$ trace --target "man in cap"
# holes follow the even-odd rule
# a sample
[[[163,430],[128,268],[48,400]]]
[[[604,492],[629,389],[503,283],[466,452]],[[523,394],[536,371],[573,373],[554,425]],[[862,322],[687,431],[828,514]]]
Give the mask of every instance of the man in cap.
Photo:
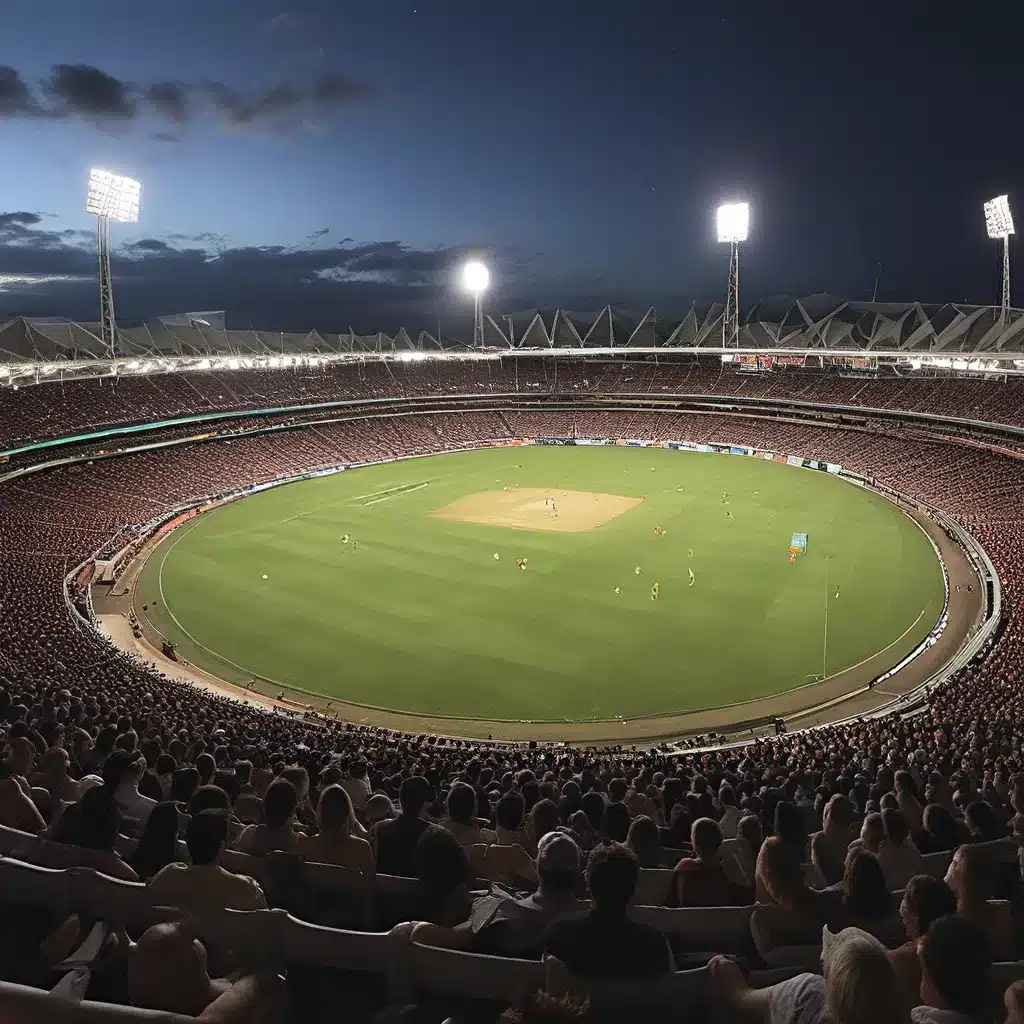
[[[539,885],[534,893],[522,898],[492,894],[475,900],[469,921],[454,928],[443,928],[427,923],[418,924],[413,933],[413,940],[424,944],[462,949],[485,954],[538,959],[543,951],[544,937],[549,927],[556,922],[585,913],[589,906],[576,896],[581,880],[581,856],[579,848],[571,836],[561,830],[545,833],[539,842],[536,864]]]

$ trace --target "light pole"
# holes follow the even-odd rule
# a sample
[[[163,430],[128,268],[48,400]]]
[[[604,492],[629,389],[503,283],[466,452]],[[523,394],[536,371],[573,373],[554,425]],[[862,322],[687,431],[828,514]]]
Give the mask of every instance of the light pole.
[[[97,251],[98,255],[101,311],[101,339],[109,357],[115,357],[116,327],[110,259],[110,221],[123,222],[137,222],[139,218],[139,206],[141,186],[138,181],[98,169],[91,169],[87,199],[87,212],[97,217]]]
[[[739,267],[738,244],[748,238],[749,218],[749,203],[722,204],[717,210],[717,242],[730,244],[730,257],[726,307],[723,320],[722,348],[728,347],[730,343],[739,346]]]
[[[1008,196],[1004,194],[984,203],[984,211],[988,238],[1001,239],[1003,243],[1003,263],[1000,322],[1005,325],[1008,319],[1010,304],[1010,267],[1009,236],[1014,233],[1014,225],[1008,202]]]
[[[481,297],[489,285],[489,272],[486,266],[478,261],[470,261],[464,266],[462,276],[464,287],[474,295],[474,325],[473,348],[482,348],[484,344],[483,318]]]

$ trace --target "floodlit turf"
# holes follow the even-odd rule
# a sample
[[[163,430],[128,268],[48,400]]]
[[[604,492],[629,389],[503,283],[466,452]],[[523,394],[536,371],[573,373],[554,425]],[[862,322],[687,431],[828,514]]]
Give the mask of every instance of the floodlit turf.
[[[786,691],[822,673],[825,603],[828,596],[827,675],[851,666],[885,648],[893,664],[927,634],[942,609],[942,575],[929,539],[891,503],[823,473],[736,456],[676,452],[661,449],[525,447],[468,452],[375,466],[277,488],[226,506],[172,535],[148,562],[137,593],[186,658],[236,682],[251,675],[359,703],[421,714],[523,720],[633,717],[716,706]],[[434,513],[473,495],[504,494],[505,486],[644,499],[594,528],[571,532],[519,528],[437,517]],[[789,565],[788,546],[795,531],[809,534],[808,553]]]

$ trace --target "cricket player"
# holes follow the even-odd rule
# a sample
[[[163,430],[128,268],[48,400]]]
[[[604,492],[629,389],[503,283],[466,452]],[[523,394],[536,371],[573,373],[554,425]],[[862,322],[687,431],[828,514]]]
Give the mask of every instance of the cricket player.
[[[656,601],[659,599],[660,591],[660,585],[657,581],[652,585],[651,592],[651,597],[652,601]]]
[[[688,586],[690,587],[694,586],[695,578],[692,568],[688,568]]]

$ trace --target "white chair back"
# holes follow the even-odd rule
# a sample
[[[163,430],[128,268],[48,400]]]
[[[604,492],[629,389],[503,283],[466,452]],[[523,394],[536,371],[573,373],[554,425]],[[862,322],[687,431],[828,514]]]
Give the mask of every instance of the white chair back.
[[[668,869],[657,869],[645,868],[640,870],[632,902],[633,906],[664,906],[669,898],[674,872]]]

